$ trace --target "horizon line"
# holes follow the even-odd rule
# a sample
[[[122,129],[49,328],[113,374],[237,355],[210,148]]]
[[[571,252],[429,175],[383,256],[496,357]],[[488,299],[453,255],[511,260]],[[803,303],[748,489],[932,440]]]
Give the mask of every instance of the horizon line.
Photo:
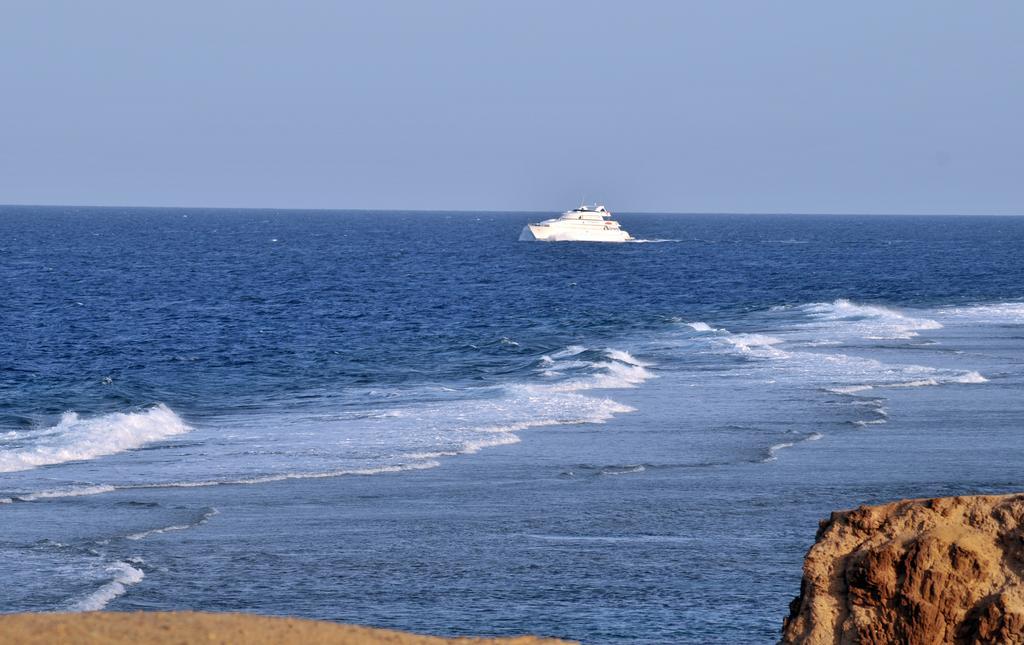
[[[69,208],[175,210],[238,210],[304,212],[341,212],[398,213],[456,213],[460,214],[499,213],[520,213],[529,214],[562,212],[554,210],[439,209],[377,208],[278,207],[270,206],[255,207],[239,206],[195,206],[80,204],[14,204],[0,203],[0,208]],[[847,211],[839,212],[817,211],[703,211],[617,210],[613,212],[634,215],[697,215],[730,216],[746,215],[755,216],[801,215],[812,216],[855,216],[942,217],[1024,217],[1024,211],[1013,213],[976,212],[972,213],[960,212],[929,213],[923,212],[863,212]]]

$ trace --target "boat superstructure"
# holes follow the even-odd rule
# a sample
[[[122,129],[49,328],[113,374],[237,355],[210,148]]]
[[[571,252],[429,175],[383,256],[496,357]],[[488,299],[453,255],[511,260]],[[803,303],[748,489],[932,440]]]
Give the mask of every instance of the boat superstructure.
[[[611,219],[612,215],[603,205],[595,204],[593,206],[582,204],[578,207],[562,213],[560,217],[526,225],[521,232],[520,241],[581,241],[604,242],[625,242],[633,239],[626,231],[621,228],[618,222]]]

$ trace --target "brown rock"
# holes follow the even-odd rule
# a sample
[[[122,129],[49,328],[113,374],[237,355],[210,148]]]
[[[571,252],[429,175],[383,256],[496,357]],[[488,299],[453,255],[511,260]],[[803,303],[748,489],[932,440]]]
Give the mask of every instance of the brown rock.
[[[567,642],[525,636],[499,639],[449,638],[422,636],[400,632],[309,620],[236,614],[217,614],[186,612],[136,612],[130,613],[100,612],[72,614],[20,614],[0,616],[0,644],[37,645],[64,643],[80,645],[180,645],[185,644],[226,645],[240,643],[251,645],[287,644],[304,645],[552,645]]]
[[[790,616],[784,620],[782,642],[808,644],[844,643],[929,645],[943,643],[1024,643],[1024,494],[911,500],[835,513],[820,526],[816,541],[806,556],[800,595],[790,604]]]

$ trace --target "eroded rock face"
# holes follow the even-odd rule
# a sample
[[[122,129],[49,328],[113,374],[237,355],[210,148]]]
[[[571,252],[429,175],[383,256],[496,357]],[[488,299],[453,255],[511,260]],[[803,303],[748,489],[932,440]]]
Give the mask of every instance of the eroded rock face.
[[[879,644],[904,643],[915,645],[950,643],[1024,643],[1024,495],[959,497],[905,501],[835,513],[819,529],[816,541],[806,557],[800,595],[790,605],[790,616],[784,620],[782,643],[810,644],[841,643]]]

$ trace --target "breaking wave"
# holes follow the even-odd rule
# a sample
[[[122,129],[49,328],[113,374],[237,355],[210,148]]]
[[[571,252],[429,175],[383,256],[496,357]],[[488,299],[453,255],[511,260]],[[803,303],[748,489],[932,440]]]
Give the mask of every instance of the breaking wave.
[[[814,321],[813,327],[829,326],[827,332],[844,337],[857,337],[869,340],[882,340],[909,339],[917,336],[920,331],[941,329],[944,325],[930,318],[917,317],[892,309],[876,305],[857,304],[845,299],[839,299],[829,303],[814,303],[798,306],[797,310],[811,317]]]
[[[0,446],[0,472],[13,472],[72,461],[87,460],[118,453],[141,447],[145,444],[188,432],[190,428],[169,408],[161,403],[141,412],[129,413],[113,413],[87,419],[80,418],[76,412],[66,412],[55,426],[29,434],[26,438],[29,446],[4,449]]]
[[[133,485],[124,488],[196,488],[229,485],[246,485],[270,483],[289,480],[333,478],[347,476],[363,476],[433,468],[441,465],[435,461],[403,465],[347,469],[318,472],[288,472],[251,477],[247,478],[198,481],[188,481]]]
[[[780,338],[759,334],[735,334],[726,332],[720,340],[746,354],[772,358],[784,358],[789,356],[790,354],[773,346],[786,342]]]
[[[720,330],[712,327],[706,323],[701,321],[686,323],[694,330],[700,332],[716,332]]]
[[[852,395],[878,387],[915,387],[951,384],[981,384],[989,380],[977,371],[965,371],[912,364],[888,364],[872,358],[824,351],[819,338],[808,339],[803,329],[781,330],[770,335],[759,333],[735,333],[703,323],[690,323],[691,328],[702,333],[710,330],[714,334],[695,337],[712,349],[724,350],[757,362],[765,362],[764,367],[771,369],[773,377],[792,380],[795,384],[816,386],[834,394]],[[827,311],[840,310],[865,311],[890,320],[904,321],[900,333],[904,333],[911,324],[920,329],[934,329],[938,323],[925,319],[912,319],[879,307],[865,307],[849,305],[847,301],[837,301],[840,305],[830,307]],[[827,331],[833,333],[853,333],[834,326]],[[857,334],[865,331],[863,327],[854,324]],[[871,327],[871,333],[877,333],[878,327]]]
[[[148,530],[135,533],[125,536],[126,539],[135,541],[144,539],[152,535],[156,535],[170,532],[186,530],[200,526],[206,523],[214,516],[218,514],[217,508],[210,507],[203,512],[196,520],[188,524],[172,525]]]
[[[76,486],[46,490],[13,496],[13,500],[26,502],[37,501],[43,499],[76,497],[83,496],[87,496],[113,492],[116,488],[110,485],[90,485],[86,486]]]
[[[791,441],[782,442],[771,446],[765,451],[765,455],[760,461],[764,463],[775,461],[778,459],[778,453],[783,450],[793,447],[800,443],[821,440],[824,435],[817,432],[813,432],[798,438],[795,438]]]
[[[979,323],[988,324],[1004,324],[1009,325],[1024,324],[1024,302],[1007,302],[981,305],[939,308],[936,312],[938,317],[950,323],[965,324]]]
[[[144,577],[144,572],[140,569],[127,562],[119,561],[107,565],[106,572],[112,576],[111,580],[90,594],[72,604],[68,610],[75,612],[85,612],[102,610],[113,600],[126,593],[128,587],[141,582]]]

